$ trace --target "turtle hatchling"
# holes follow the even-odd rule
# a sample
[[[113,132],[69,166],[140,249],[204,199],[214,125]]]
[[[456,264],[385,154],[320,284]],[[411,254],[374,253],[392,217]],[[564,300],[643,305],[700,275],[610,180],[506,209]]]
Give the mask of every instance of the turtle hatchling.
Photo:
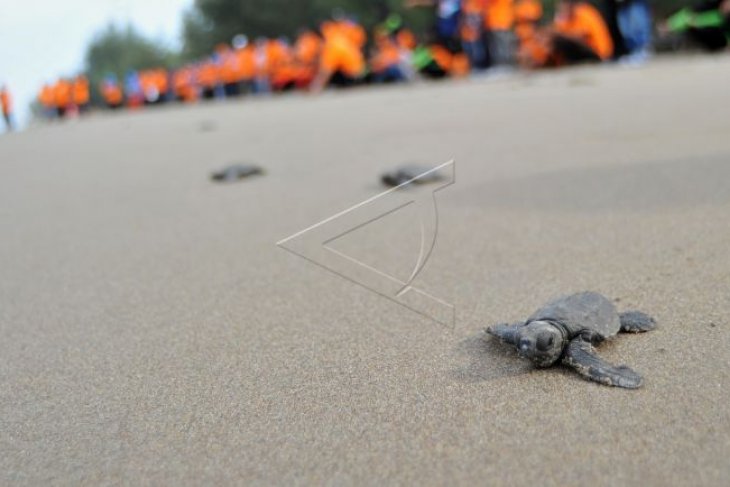
[[[546,304],[524,322],[513,324],[499,324],[487,329],[488,333],[517,348],[520,355],[531,360],[538,367],[549,367],[559,362],[571,367],[586,378],[607,385],[633,389],[641,387],[643,380],[638,373],[626,366],[613,366],[597,356],[593,347],[621,332],[632,333],[646,332],[656,328],[656,321],[647,314],[636,311],[618,313],[613,303],[605,297],[595,292],[585,292],[558,298]]]

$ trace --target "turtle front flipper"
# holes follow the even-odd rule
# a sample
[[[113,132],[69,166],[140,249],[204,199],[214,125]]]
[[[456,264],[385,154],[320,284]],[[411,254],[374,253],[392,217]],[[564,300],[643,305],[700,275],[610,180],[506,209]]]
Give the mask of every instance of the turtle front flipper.
[[[525,323],[518,323],[510,325],[505,323],[500,324],[487,328],[485,331],[489,334],[498,338],[505,343],[517,346],[517,332]]]
[[[571,341],[568,346],[565,355],[563,359],[563,363],[575,369],[578,373],[587,378],[605,385],[634,389],[641,387],[643,380],[640,375],[628,367],[624,366],[615,366],[606,362],[596,355],[593,347],[590,343],[579,336]]]
[[[642,312],[636,311],[628,311],[620,314],[621,331],[629,333],[640,333],[654,330],[657,326],[656,322],[654,318]]]

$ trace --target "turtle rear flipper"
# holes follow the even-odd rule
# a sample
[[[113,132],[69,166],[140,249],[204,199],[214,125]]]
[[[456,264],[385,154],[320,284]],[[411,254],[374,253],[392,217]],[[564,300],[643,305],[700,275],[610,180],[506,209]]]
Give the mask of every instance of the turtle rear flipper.
[[[578,373],[587,378],[605,385],[634,389],[641,387],[643,383],[642,377],[637,373],[628,367],[624,366],[615,366],[606,362],[596,355],[591,343],[579,337],[570,342],[563,359],[563,363],[575,369]]]
[[[642,312],[636,311],[629,311],[629,312],[620,313],[621,331],[629,333],[640,333],[653,330],[658,326],[654,318]]]

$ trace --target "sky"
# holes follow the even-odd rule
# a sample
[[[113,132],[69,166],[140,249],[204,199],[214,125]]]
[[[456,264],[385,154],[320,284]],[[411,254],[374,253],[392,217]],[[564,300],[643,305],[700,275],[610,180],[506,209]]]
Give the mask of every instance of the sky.
[[[192,4],[194,0],[0,0],[0,85],[6,84],[10,90],[14,100],[16,123],[25,124],[29,117],[29,105],[44,82],[49,82],[62,75],[73,75],[82,70],[85,48],[95,34],[111,22],[132,22],[141,32],[170,46],[180,46],[182,12]]]

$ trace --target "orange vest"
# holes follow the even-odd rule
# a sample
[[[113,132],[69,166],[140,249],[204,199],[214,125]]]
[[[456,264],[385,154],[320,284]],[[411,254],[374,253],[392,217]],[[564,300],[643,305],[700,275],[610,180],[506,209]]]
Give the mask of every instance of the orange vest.
[[[74,81],[73,88],[73,100],[75,105],[80,106],[88,104],[90,99],[89,87],[89,83],[86,77],[80,76]]]
[[[54,88],[54,93],[55,103],[56,107],[61,108],[66,108],[70,105],[72,98],[72,87],[71,83],[65,80],[59,80],[56,84]]]

